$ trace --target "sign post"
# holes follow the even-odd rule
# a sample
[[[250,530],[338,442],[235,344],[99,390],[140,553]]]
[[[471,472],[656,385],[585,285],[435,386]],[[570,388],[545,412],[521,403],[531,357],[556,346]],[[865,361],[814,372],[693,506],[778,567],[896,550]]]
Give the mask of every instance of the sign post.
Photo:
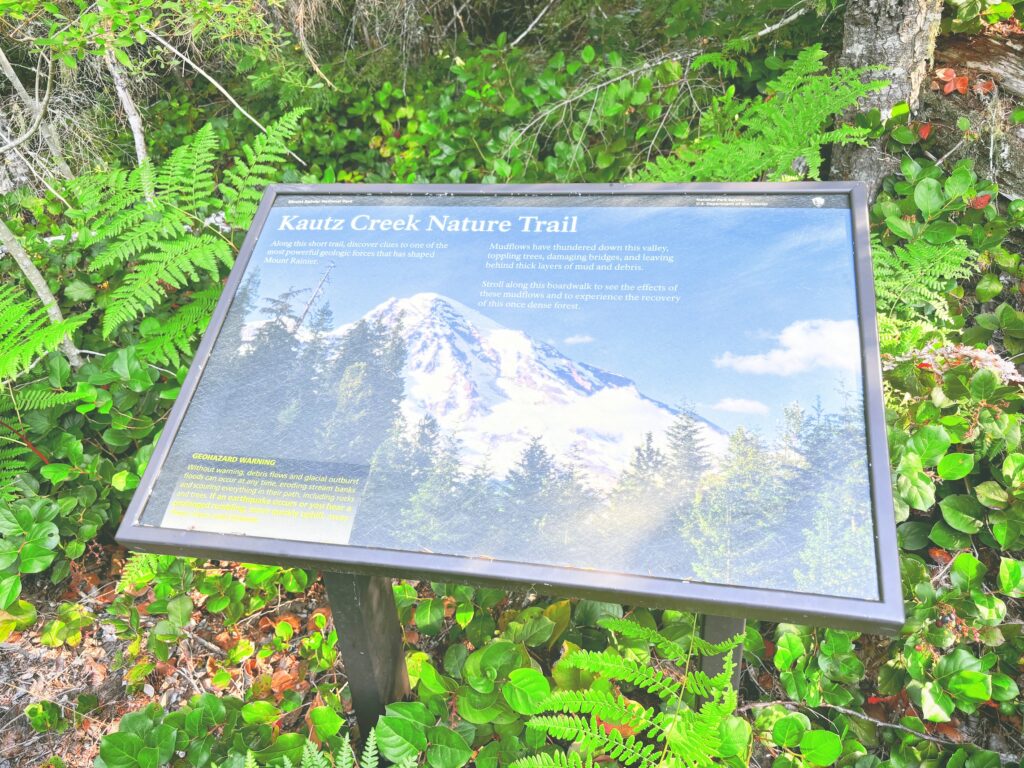
[[[323,569],[355,703],[364,730],[388,701],[408,692],[389,577],[427,578],[709,613],[703,636],[712,642],[741,632],[743,621],[714,618],[720,614],[873,631],[896,630],[903,621],[868,239],[866,194],[858,184],[812,182],[783,184],[601,185],[276,185],[268,189],[158,444],[118,533],[120,543],[136,549]]]
[[[388,703],[399,701],[410,693],[409,682],[403,650],[403,637],[390,581],[387,577],[347,574],[325,571],[322,576],[327,592],[355,713],[361,734],[365,738]]]

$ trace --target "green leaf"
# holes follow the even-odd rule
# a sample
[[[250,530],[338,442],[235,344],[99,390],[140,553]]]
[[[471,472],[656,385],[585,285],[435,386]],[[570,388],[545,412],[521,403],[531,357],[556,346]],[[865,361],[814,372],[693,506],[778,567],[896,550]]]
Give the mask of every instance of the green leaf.
[[[1020,597],[1024,596],[1024,564],[1020,561],[1004,557],[1000,559],[1000,564],[998,576],[1000,591],[1005,594],[1012,597]]]
[[[541,703],[551,694],[550,684],[543,674],[532,668],[526,668],[516,669],[509,673],[509,680],[502,688],[502,694],[512,709],[519,713],[529,715],[537,712]]]
[[[990,509],[1003,509],[1007,507],[1009,503],[1009,496],[1007,492],[1000,484],[995,481],[989,480],[977,485],[974,491],[979,502]]]
[[[955,530],[965,533],[972,534],[976,533],[982,529],[984,513],[982,506],[973,497],[966,495],[954,495],[942,499],[939,503],[943,517],[947,524]]]
[[[1000,383],[999,377],[995,372],[988,368],[982,368],[973,375],[969,382],[969,390],[973,398],[979,401],[984,401],[991,397],[998,387]]]
[[[967,670],[961,670],[953,675],[947,682],[946,687],[953,696],[979,702],[988,701],[992,695],[991,676],[981,671]]]
[[[59,463],[49,463],[39,469],[40,476],[41,475],[52,483],[56,484],[62,482],[72,475],[73,469],[70,465]]]
[[[950,696],[934,681],[930,681],[922,687],[921,693],[922,713],[925,719],[934,722],[949,722],[955,708],[955,704]]]
[[[0,574],[0,609],[6,609],[16,600],[21,593],[22,586],[19,574],[11,574],[4,576]]]
[[[961,552],[954,560],[951,571],[951,579],[954,585],[966,590],[980,587],[988,569],[978,559],[968,552]]]
[[[838,759],[842,751],[842,742],[838,735],[830,731],[820,730],[812,730],[806,732],[802,737],[800,743],[801,753],[807,762],[819,766],[829,766]]]
[[[806,717],[798,714],[790,714],[776,721],[772,729],[772,739],[779,747],[791,748],[797,746],[804,734],[810,727]]]
[[[978,301],[983,302],[990,301],[998,296],[1002,290],[1002,285],[997,275],[993,273],[986,273],[978,282],[975,289],[975,293]]]
[[[596,57],[596,53],[594,48],[588,44],[584,47],[580,53],[580,57],[583,62],[588,65],[592,63]]]
[[[462,736],[452,729],[441,726],[427,728],[426,735],[428,743],[426,759],[429,768],[460,768],[467,763],[472,755],[472,751]]]
[[[405,718],[388,715],[379,718],[376,728],[377,743],[381,754],[387,759],[394,763],[399,763],[416,758],[419,754],[427,749],[427,742],[424,725]]]
[[[135,768],[138,763],[136,758],[145,745],[142,738],[134,733],[120,732],[106,734],[101,740],[99,753],[107,768]]]
[[[431,598],[422,601],[418,604],[415,613],[416,625],[420,631],[429,636],[435,635],[440,631],[444,618],[444,600],[439,598]]]
[[[64,297],[70,301],[75,302],[89,301],[94,297],[96,292],[94,288],[80,279],[74,279],[67,284],[64,289]]]
[[[919,456],[925,466],[935,465],[944,455],[952,443],[948,433],[943,427],[935,425],[929,425],[920,429],[912,436],[907,445],[908,449]]]
[[[930,223],[923,232],[923,236],[926,241],[935,245],[939,245],[947,243],[951,241],[956,237],[957,229],[956,225],[951,222],[939,220]]]
[[[246,723],[255,724],[260,724],[271,723],[275,721],[280,717],[282,713],[276,706],[269,702],[265,701],[253,701],[244,705],[241,710],[241,715]]]
[[[917,207],[927,219],[939,214],[945,204],[946,198],[941,184],[933,178],[923,178],[914,188],[913,198]]]
[[[722,758],[739,758],[745,765],[751,742],[752,730],[749,722],[743,718],[731,715],[723,719],[719,727],[719,734],[720,742],[719,752]],[[670,733],[669,737],[670,743],[673,737]]]
[[[974,183],[974,179],[972,173],[965,168],[961,168],[956,169],[945,181],[944,190],[947,197],[952,198],[962,197],[970,190]]]
[[[969,453],[951,453],[946,455],[938,462],[937,470],[940,477],[945,480],[956,480],[961,479],[969,474],[973,470],[975,462],[974,455]]]
[[[318,706],[312,708],[309,713],[310,720],[314,727],[318,738],[322,741],[334,736],[338,733],[344,724],[344,720],[330,706]]]
[[[898,237],[905,240],[911,240],[914,236],[914,227],[912,223],[896,216],[887,216],[886,221],[887,227]]]
[[[168,619],[179,628],[184,627],[189,623],[193,609],[193,602],[189,596],[185,595],[178,595],[168,601],[167,606]]]

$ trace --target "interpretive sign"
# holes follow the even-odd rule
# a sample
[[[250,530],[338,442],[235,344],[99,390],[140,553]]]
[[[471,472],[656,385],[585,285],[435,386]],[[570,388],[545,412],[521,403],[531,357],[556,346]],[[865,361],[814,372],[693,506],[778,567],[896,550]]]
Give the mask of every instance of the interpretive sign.
[[[503,584],[717,613],[871,629],[896,628],[903,620],[885,439],[864,192],[845,182],[794,184],[490,186],[276,186],[269,189],[118,537],[128,547],[357,572]]]

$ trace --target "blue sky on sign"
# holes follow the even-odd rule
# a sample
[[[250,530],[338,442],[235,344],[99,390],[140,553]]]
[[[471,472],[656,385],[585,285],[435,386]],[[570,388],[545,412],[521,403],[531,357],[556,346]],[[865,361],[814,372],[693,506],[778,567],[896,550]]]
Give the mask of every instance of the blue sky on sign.
[[[828,410],[840,408],[844,397],[861,392],[850,214],[842,208],[628,207],[538,208],[489,206],[361,206],[273,208],[248,268],[260,270],[262,296],[276,296],[288,288],[313,289],[331,261],[335,264],[325,291],[338,326],[354,321],[384,301],[429,291],[443,294],[559,349],[566,356],[632,379],[643,394],[671,405],[689,403],[708,419],[730,430],[741,424],[772,434],[780,423],[784,406],[796,400],[810,407],[818,397]],[[490,243],[529,243],[663,245],[675,263],[643,263],[644,271],[529,271],[484,269]],[[482,281],[590,282],[594,287],[625,282],[677,285],[678,303],[584,302],[578,310],[536,310],[480,308]],[[393,218],[436,215],[513,219],[512,233],[406,233],[277,231],[283,216],[350,218],[362,213]],[[380,241],[449,244],[432,259],[383,259],[371,257],[323,257],[311,265],[265,263],[266,251],[273,241],[368,243]],[[516,218],[529,215],[550,219],[578,216],[576,234],[521,233]]]

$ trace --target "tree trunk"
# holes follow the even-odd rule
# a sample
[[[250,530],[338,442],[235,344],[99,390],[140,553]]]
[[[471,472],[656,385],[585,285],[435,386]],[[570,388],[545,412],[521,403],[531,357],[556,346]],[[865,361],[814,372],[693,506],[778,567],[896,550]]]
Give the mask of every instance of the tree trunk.
[[[897,103],[906,102],[915,109],[922,84],[926,82],[940,21],[943,0],[850,0],[845,14],[844,43],[840,65],[853,67],[876,66],[882,69],[875,76],[890,81],[888,88],[867,96],[859,109],[879,108],[884,121]],[[868,146],[847,145],[835,148],[830,176],[834,179],[852,179],[864,181],[868,185],[871,198],[877,192],[883,178],[898,168],[898,161],[884,152],[879,141]]]

